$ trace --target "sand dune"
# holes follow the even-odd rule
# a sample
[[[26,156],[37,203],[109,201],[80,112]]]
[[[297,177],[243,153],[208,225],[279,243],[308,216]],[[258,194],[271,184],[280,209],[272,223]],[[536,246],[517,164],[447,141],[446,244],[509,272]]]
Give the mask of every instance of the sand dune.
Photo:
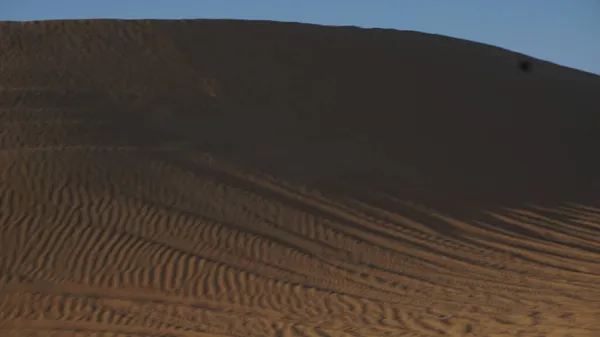
[[[91,21],[0,22],[0,329],[2,336],[517,336],[600,336],[600,155],[599,77],[486,45],[422,33],[285,23],[215,20],[171,21]],[[528,73],[518,67],[524,59],[533,65]]]

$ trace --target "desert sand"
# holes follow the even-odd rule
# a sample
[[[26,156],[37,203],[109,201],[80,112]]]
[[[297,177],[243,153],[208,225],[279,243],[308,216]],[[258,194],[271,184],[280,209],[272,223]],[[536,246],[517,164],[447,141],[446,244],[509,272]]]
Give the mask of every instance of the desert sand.
[[[600,77],[488,45],[416,32],[254,21],[214,20],[160,21],[81,20],[77,21],[0,22],[0,336],[304,336],[311,337],[366,336],[527,336],[568,337],[600,336],[600,81]]]

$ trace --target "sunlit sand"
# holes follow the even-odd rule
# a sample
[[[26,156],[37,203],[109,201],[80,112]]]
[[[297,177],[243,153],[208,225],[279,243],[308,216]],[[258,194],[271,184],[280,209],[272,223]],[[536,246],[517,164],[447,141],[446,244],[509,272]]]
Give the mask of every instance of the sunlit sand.
[[[491,46],[424,33],[283,23],[217,20],[173,21],[95,21],[0,22],[0,335],[6,336],[471,336],[600,337],[600,77]]]

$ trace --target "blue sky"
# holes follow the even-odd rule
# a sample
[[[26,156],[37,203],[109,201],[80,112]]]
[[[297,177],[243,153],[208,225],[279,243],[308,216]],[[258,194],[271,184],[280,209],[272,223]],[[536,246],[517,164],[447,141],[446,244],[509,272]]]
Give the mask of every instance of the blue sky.
[[[29,20],[95,18],[167,18],[171,19],[188,18],[228,18],[307,22],[329,25],[348,25],[414,30],[457,37],[495,45],[563,65],[600,74],[600,0],[369,0],[212,0],[4,0],[0,0],[0,20]]]

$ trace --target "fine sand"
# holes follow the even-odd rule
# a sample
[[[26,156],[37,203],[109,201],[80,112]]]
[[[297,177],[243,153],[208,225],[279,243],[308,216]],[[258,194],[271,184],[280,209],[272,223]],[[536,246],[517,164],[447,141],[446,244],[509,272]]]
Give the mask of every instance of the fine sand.
[[[284,23],[219,20],[161,21],[90,21],[0,22],[0,336],[237,336],[241,337],[446,336],[600,337],[600,77],[487,45],[423,33]]]

